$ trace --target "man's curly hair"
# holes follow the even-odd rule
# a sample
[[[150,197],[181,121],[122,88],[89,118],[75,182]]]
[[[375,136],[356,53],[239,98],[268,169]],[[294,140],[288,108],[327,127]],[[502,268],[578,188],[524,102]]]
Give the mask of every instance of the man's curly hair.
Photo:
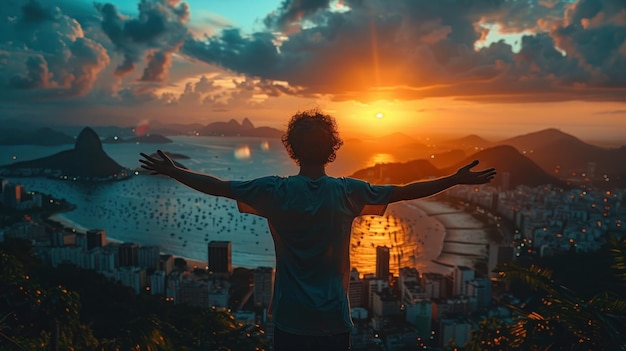
[[[326,164],[334,161],[336,157],[336,151],[343,145],[343,141],[340,137],[337,128],[336,121],[332,116],[322,113],[316,109],[296,113],[292,116],[288,124],[287,130],[281,139],[290,157],[295,160],[299,166],[301,162],[313,164]]]

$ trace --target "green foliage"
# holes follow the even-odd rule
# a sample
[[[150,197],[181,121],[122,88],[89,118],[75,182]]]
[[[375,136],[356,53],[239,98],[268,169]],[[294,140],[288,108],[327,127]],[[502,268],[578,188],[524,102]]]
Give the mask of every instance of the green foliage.
[[[553,278],[553,271],[536,265],[525,267],[514,264],[509,264],[498,268],[504,281],[521,281],[533,291],[531,298],[520,305],[507,304],[507,307],[514,311],[518,317],[508,330],[510,340],[508,347],[519,350],[626,350],[626,337],[623,332],[626,328],[626,300],[618,285],[604,284],[602,286],[613,286],[615,291],[596,291],[591,297],[571,289]],[[626,240],[613,240],[609,249],[613,262],[611,266],[616,272],[615,277],[623,284],[625,280],[626,265],[624,260],[626,252]],[[493,328],[483,324],[474,334],[471,342],[472,350],[476,350],[481,341],[492,340],[494,336]]]
[[[112,282],[96,272],[79,269],[70,265],[62,265],[55,269],[40,265],[26,242],[5,242],[0,245],[0,311],[5,314],[0,315],[0,351],[76,350],[118,351],[122,350],[151,351],[242,350],[269,349],[268,343],[260,327],[238,324],[231,313],[168,303],[161,298],[145,294],[136,295],[131,289]]]

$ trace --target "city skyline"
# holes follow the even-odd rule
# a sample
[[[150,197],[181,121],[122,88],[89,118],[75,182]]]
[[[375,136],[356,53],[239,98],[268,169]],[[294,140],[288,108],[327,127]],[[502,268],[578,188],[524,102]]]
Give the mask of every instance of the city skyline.
[[[208,123],[248,117],[257,124],[282,129],[293,112],[316,107],[336,116],[345,136],[356,130],[378,136],[400,131],[410,135],[425,133],[476,134],[489,138],[512,136],[554,127],[585,140],[624,142],[621,131],[626,127],[626,85],[623,67],[626,60],[626,39],[623,35],[625,4],[613,1],[476,1],[472,2],[380,1],[280,1],[216,3],[149,0],[138,2],[37,1],[3,2],[0,6],[6,19],[0,23],[0,79],[2,119],[40,124],[129,125],[144,123]]]

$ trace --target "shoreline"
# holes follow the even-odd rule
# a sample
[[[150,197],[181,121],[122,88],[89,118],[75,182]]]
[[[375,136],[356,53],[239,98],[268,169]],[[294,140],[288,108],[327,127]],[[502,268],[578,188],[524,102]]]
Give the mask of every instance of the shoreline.
[[[478,255],[465,255],[461,252],[457,254],[446,249],[446,245],[450,244],[473,245],[484,244],[487,240],[487,232],[481,223],[463,209],[459,209],[439,201],[427,199],[419,199],[392,204],[388,209],[387,214],[397,216],[407,223],[419,224],[409,235],[414,237],[410,240],[420,241],[422,249],[414,262],[414,267],[423,272],[432,272],[447,273],[456,261],[466,263],[474,260]],[[85,233],[92,228],[88,228],[66,217],[63,212],[49,215],[48,219],[57,222],[65,227],[73,228],[80,232]],[[169,252],[161,251],[162,254],[184,259],[190,269],[197,267],[206,267],[208,263],[208,257],[206,260],[178,255]],[[106,236],[106,244],[120,244],[124,241]],[[256,268],[249,265],[233,265],[233,268],[241,268],[252,269]],[[463,229],[454,228],[458,223],[463,223]],[[451,241],[447,240],[450,235],[454,237]],[[473,224],[468,228],[467,223]]]
[[[79,232],[84,233],[91,229],[85,227],[80,224],[69,219],[63,216],[62,213],[57,213],[46,217],[50,220],[56,222],[65,227],[75,229]],[[166,255],[171,255],[176,258],[184,259],[187,263],[188,268],[196,268],[207,267],[208,263],[209,262],[193,258],[175,255],[167,252],[162,251],[161,254]],[[105,245],[112,244],[120,244],[124,243],[124,241],[113,238],[107,236],[105,239]],[[250,268],[248,267],[242,267],[245,268]]]

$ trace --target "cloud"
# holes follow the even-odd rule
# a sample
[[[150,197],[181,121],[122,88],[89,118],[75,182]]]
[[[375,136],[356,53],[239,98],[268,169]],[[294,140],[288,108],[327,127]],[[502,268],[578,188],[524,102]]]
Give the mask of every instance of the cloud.
[[[190,29],[190,9],[187,4],[178,0],[140,0],[135,14],[123,14],[113,3],[98,3],[92,6],[69,0],[0,0],[0,87],[4,100],[22,100],[83,97],[104,104],[192,104],[197,106],[211,104],[221,109],[241,104],[257,104],[267,98],[288,95],[311,98],[329,97],[339,101],[351,100],[370,101],[382,99],[407,100],[431,97],[450,97],[485,102],[555,101],[572,99],[589,100],[624,101],[626,97],[626,4],[623,0],[482,0],[460,1],[404,0],[341,0],[341,9],[334,0],[284,0],[277,9],[264,17],[264,30],[248,33],[220,20],[221,30],[214,32],[212,28]],[[519,35],[515,47],[504,41],[482,45],[490,30]],[[196,9],[203,20],[217,17],[205,10]]]
[[[15,75],[10,80],[10,85],[18,89],[30,89],[40,87],[45,88],[50,86],[51,75],[49,71],[47,63],[41,55],[37,55],[31,56],[26,60],[26,65],[27,73],[24,75]]]
[[[122,53],[123,61],[116,67],[115,74],[121,77],[133,71],[144,55],[148,62],[140,81],[163,81],[171,62],[171,53],[176,52],[189,32],[185,24],[189,18],[189,6],[185,3],[180,3],[175,0],[141,0],[138,7],[139,12],[136,18],[129,18],[119,13],[115,5],[108,3],[95,5],[102,17],[101,27],[118,51]]]
[[[84,95],[89,92],[100,73],[109,62],[109,57],[105,48],[85,35],[82,27],[76,20],[64,14],[59,7],[31,0],[4,3],[0,8],[6,15],[8,20],[0,26],[0,48],[6,55],[3,60],[4,68],[0,70],[0,75],[7,78],[3,88],[8,89],[3,96],[7,99],[24,98],[66,98]]]
[[[265,19],[267,31],[245,35],[237,29],[227,29],[213,36],[202,38],[187,38],[181,51],[191,57],[266,81],[284,81],[294,89],[285,92],[306,96],[333,94],[337,100],[374,100],[384,98],[410,99],[438,96],[455,96],[469,100],[529,101],[580,99],[597,100],[623,100],[626,93],[626,76],[622,73],[626,64],[626,2],[615,0],[582,0],[573,4],[568,1],[509,1],[487,0],[450,2],[419,0],[390,1],[374,0],[345,0],[348,11],[335,11],[328,1],[284,1],[280,8]],[[526,32],[526,36],[520,37],[521,50],[513,53],[512,47],[503,41],[478,49],[473,48],[476,42],[483,39],[488,26],[498,24],[503,32]],[[275,29],[283,29],[282,33],[276,34]]]

